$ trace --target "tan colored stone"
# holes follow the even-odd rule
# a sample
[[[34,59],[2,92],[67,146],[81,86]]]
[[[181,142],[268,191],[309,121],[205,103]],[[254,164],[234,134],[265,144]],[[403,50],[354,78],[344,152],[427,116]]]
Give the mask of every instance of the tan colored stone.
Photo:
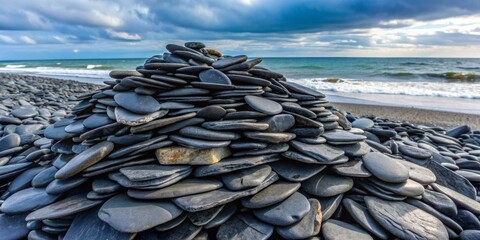
[[[177,147],[171,147],[161,148],[156,150],[156,156],[160,163],[160,164],[171,165],[178,164],[201,165],[206,165],[213,164],[218,162],[224,158],[230,156],[231,153],[228,147],[217,148],[203,149],[196,149],[181,147],[175,146]]]

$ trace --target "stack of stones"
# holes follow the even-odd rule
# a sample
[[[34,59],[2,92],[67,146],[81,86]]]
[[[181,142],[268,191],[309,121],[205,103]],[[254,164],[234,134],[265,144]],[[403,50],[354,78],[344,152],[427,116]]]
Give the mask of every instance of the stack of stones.
[[[0,235],[5,239],[118,239],[417,239],[480,239],[480,204],[477,200],[477,189],[480,185],[480,134],[463,125],[448,132],[440,128],[419,127],[406,123],[398,123],[374,117],[356,118],[340,110],[335,110],[322,93],[288,81],[282,75],[259,66],[261,59],[249,59],[245,56],[228,57],[197,42],[181,45],[167,44],[168,53],[152,57],[134,71],[112,71],[110,75],[114,80],[105,81],[106,86],[98,91],[78,96],[79,102],[65,118],[49,126],[40,134],[46,143],[37,148],[46,149],[56,157],[52,160],[26,157],[16,161],[8,160],[0,167],[1,184],[3,192],[0,219]],[[4,131],[0,146],[8,146],[12,134]]]

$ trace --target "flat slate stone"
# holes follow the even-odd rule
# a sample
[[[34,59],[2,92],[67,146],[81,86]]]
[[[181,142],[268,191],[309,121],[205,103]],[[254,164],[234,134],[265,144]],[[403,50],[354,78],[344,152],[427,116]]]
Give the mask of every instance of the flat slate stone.
[[[442,193],[434,191],[429,189],[425,189],[425,191],[422,195],[422,199],[421,200],[445,215],[452,217],[456,216],[458,212],[457,207],[453,200],[446,195]]]
[[[267,155],[240,157],[230,158],[224,159],[217,163],[211,165],[205,166],[201,166],[195,169],[194,174],[195,176],[200,177],[223,174],[243,169],[254,167],[259,165],[276,161],[280,159],[279,155],[273,154]]]
[[[319,173],[314,176],[308,179],[302,183],[302,189],[308,193],[320,197],[329,197],[341,194],[346,192],[350,190],[353,186],[353,182],[352,178],[341,176],[329,174]]]
[[[465,211],[465,210],[461,210],[457,216],[457,219],[455,220],[439,212],[433,208],[417,199],[409,198],[406,201],[407,203],[419,208],[420,209],[432,215],[436,218],[442,222],[449,232],[448,228],[454,231],[455,232],[459,232],[463,231],[463,227],[459,225],[463,222],[458,220],[461,219],[461,211]],[[480,224],[480,222],[476,216],[467,211],[465,212],[467,212],[471,214],[472,218]]]
[[[249,239],[253,239],[264,240],[268,239],[272,234],[274,229],[272,226],[265,223],[255,218],[254,216],[240,214],[242,215],[236,215],[232,217],[219,227],[216,236],[217,240],[229,240],[236,239],[234,240]]]
[[[427,159],[432,157],[432,155],[429,151],[419,148],[411,146],[400,144],[399,144],[398,148],[401,154],[414,158],[421,159]]]
[[[457,206],[465,209],[468,210],[477,215],[480,215],[480,203],[456,191],[449,188],[436,183],[432,183],[431,185],[435,191],[440,192],[446,195],[450,198],[455,202]]]
[[[270,116],[260,121],[261,122],[266,123],[270,126],[264,131],[271,132],[285,132],[289,129],[294,126],[295,122],[295,118],[292,115],[288,114],[278,114],[276,115]]]
[[[277,181],[271,185],[254,195],[246,197],[241,199],[242,205],[247,208],[263,208],[280,202],[284,200],[290,196],[297,191],[300,187],[300,183],[295,183],[283,181]]]
[[[113,150],[114,144],[110,142],[106,141],[97,144],[89,148],[68,161],[67,164],[57,171],[54,178],[61,179],[65,179],[71,177],[103,159],[105,157]]]
[[[224,207],[226,205],[221,205],[212,208],[197,212],[188,214],[188,220],[189,218],[190,222],[197,226],[204,226],[216,217]]]
[[[229,78],[222,72],[215,69],[211,69],[203,71],[199,74],[200,81],[207,83],[211,83],[227,85],[232,85],[232,84]]]
[[[330,219],[323,223],[322,228],[322,235],[325,240],[341,240],[346,239],[367,240],[373,240],[373,238],[365,231],[361,228],[338,220]]]
[[[269,143],[279,143],[288,142],[296,137],[296,135],[292,133],[277,133],[271,132],[273,133],[267,132],[243,132],[244,136],[251,139]]]
[[[294,92],[302,94],[314,96],[320,98],[324,98],[325,96],[325,95],[315,90],[301,85],[293,82],[287,82],[282,81],[281,84],[285,86],[288,89]]]
[[[116,192],[122,188],[119,184],[111,180],[104,178],[96,178],[92,183],[92,190],[97,193],[103,194],[107,194]]]
[[[252,108],[259,112],[265,113],[265,114],[269,115],[273,115],[281,113],[283,109],[281,105],[278,103],[274,101],[264,98],[256,96],[250,95],[244,97],[245,102]]]
[[[387,183],[375,178],[369,178],[369,181],[372,183],[376,186],[393,193],[403,196],[410,197],[414,197],[422,195],[425,189],[422,185],[410,179],[402,183]]]
[[[206,119],[212,121],[218,120],[222,119],[225,115],[226,114],[226,110],[222,107],[214,105],[209,105],[211,106],[207,106],[201,109],[197,112],[197,117]]]
[[[238,133],[222,131],[214,131],[195,126],[191,126],[183,128],[178,132],[182,135],[187,137],[201,139],[205,140],[224,141],[228,141],[235,140],[240,138],[240,135]]]
[[[227,67],[233,65],[243,62],[244,62],[249,58],[245,55],[238,55],[240,56],[230,57],[225,57],[219,60],[214,62],[212,65],[213,68],[219,69]]]
[[[274,170],[277,173],[283,178],[293,182],[299,182],[304,181],[308,179],[325,169],[327,167],[324,165],[314,165],[302,163],[294,161],[287,161],[283,160],[279,161],[269,164]]]
[[[190,166],[180,165],[172,165],[168,166],[156,164],[150,164],[146,165],[140,165],[121,168],[119,171],[131,181],[144,181],[149,180],[156,179],[169,176],[173,174],[185,171],[191,168]]]
[[[104,201],[94,201],[87,199],[84,194],[78,194],[80,195],[75,195],[64,199],[46,206],[35,211],[29,214],[26,218],[27,221],[62,218],[67,217],[94,207],[102,203]]]
[[[98,213],[98,217],[118,231],[131,233],[140,232],[149,229],[178,217],[183,211],[169,201],[143,201],[131,199],[125,194],[120,194],[111,198],[101,207]]]
[[[283,201],[274,205],[265,208],[254,210],[253,212],[256,217],[265,222],[277,226],[287,226],[295,223],[301,220],[310,210],[310,205],[308,199],[301,193],[296,192]]]
[[[141,189],[147,190],[148,189],[158,189],[166,187],[171,185],[187,177],[191,173],[192,169],[189,169],[167,176],[150,180],[140,181],[131,181],[121,173],[109,173],[108,176],[111,179],[115,181],[124,187],[128,188]]]
[[[383,239],[389,239],[389,232],[387,231],[380,225],[377,222],[369,213],[367,208],[356,202],[350,199],[346,198],[342,202],[344,207],[356,222],[360,225],[378,238]]]
[[[197,226],[193,224],[189,221],[183,221],[182,223],[174,228],[167,231],[159,232],[156,239],[168,240],[187,239],[192,239],[200,232],[202,228],[201,226]]]
[[[244,130],[242,131],[251,130],[257,130],[262,131],[266,130],[269,126],[268,123],[254,122],[255,120],[226,120],[222,121],[219,121],[203,122],[202,127],[212,130]]]
[[[144,190],[128,189],[128,195],[133,198],[140,199],[167,199],[197,194],[212,191],[220,188],[224,185],[219,180],[201,179],[196,179],[188,178],[190,179],[185,179],[172,185],[168,186],[164,188],[153,190]]]
[[[26,107],[21,107],[23,108],[18,108],[11,111],[10,113],[15,117],[23,119],[28,118],[34,117],[38,115],[38,112],[34,109],[36,108]]]
[[[272,170],[269,165],[261,165],[255,167],[244,169],[230,173],[222,175],[222,180],[226,187],[231,190],[235,191],[236,190],[240,190],[255,187],[259,185],[268,177]]]
[[[38,188],[47,186],[49,183],[55,179],[54,175],[58,170],[56,167],[52,166],[46,169],[45,169],[39,173],[32,179],[31,183],[33,187]]]
[[[166,118],[163,118],[157,119],[142,125],[132,127],[130,131],[133,133],[143,132],[156,129],[159,129],[166,126],[185,120],[193,118],[197,115],[194,111],[190,113],[184,114],[183,115]]]
[[[126,92],[124,93],[117,93],[114,97],[115,102],[120,106],[131,112],[139,114],[149,114],[160,110],[160,103],[156,99],[151,96],[147,95],[141,95],[134,92]]]
[[[27,223],[25,219],[26,214],[21,214],[9,215],[2,213],[0,215],[0,232],[2,239],[25,239],[30,231],[27,227]]]
[[[472,199],[475,199],[477,195],[477,191],[470,181],[463,177],[450,170],[445,167],[434,161],[427,161],[425,166],[433,172],[436,176],[436,183],[441,184],[439,185],[445,186],[451,189],[455,189],[458,193],[462,194]]]
[[[88,178],[78,177],[71,177],[73,178],[63,179],[56,179],[49,183],[46,188],[46,192],[49,194],[60,194],[72,189],[73,189],[81,185],[89,180]]]
[[[376,152],[372,152],[363,156],[362,159],[364,167],[375,176],[380,179],[387,182],[395,183],[399,183],[404,182],[408,179],[409,175],[409,170],[403,165],[396,160],[381,153]]]
[[[336,173],[340,175],[352,177],[369,177],[373,175],[363,166],[363,162],[358,160],[352,160],[345,163],[340,164],[332,166],[332,170]]]
[[[322,217],[322,221],[325,221],[329,219],[333,215],[340,205],[342,201],[343,197],[343,194],[341,194],[336,196],[327,198],[323,198],[317,199],[320,201],[321,205]]]
[[[408,161],[400,160],[396,160],[400,163],[409,169],[409,178],[423,185],[428,185],[435,182],[437,178],[433,172],[427,168],[421,166],[417,164]]]
[[[226,204],[220,212],[210,221],[205,225],[203,226],[205,230],[206,229],[210,229],[218,226],[224,223],[225,222],[235,214],[237,210],[237,204],[235,203],[228,203],[230,204]]]
[[[367,196],[364,198],[368,210],[375,220],[387,230],[398,238],[405,239],[449,239],[448,234],[446,229],[442,222],[430,214],[410,204],[400,201],[386,201],[376,197]]]
[[[183,212],[180,216],[175,218],[176,219],[170,220],[171,221],[159,225],[155,227],[155,230],[160,231],[166,231],[174,228],[179,225],[186,220],[189,214],[187,212]]]
[[[315,159],[324,164],[328,164],[333,162],[343,157],[345,152],[338,148],[331,146],[327,144],[308,144],[294,140],[290,142],[291,146],[298,150],[298,151]]]
[[[83,125],[87,128],[95,128],[103,126],[114,122],[105,114],[97,113],[95,113],[86,118],[83,122]]]
[[[459,236],[460,238],[460,240],[475,240],[480,239],[480,230],[465,230],[461,232]]]
[[[88,239],[106,239],[131,240],[135,234],[121,232],[114,229],[110,225],[103,221],[98,217],[98,208],[96,208],[76,215],[73,221],[65,235],[63,239],[65,240]]]
[[[163,110],[156,111],[152,113],[146,114],[138,114],[127,110],[121,107],[116,107],[114,111],[115,117],[117,122],[125,125],[132,126],[136,126],[141,125],[162,117],[166,115],[166,114],[170,111],[161,109]]]
[[[160,164],[165,165],[185,164],[194,165],[201,165],[214,164],[231,155],[231,151],[226,147],[219,148],[201,149],[196,149],[176,146],[174,147],[169,147],[157,149],[155,152],[157,158]]]
[[[328,141],[326,142],[328,142],[335,145],[339,145],[352,144],[365,140],[367,137],[363,135],[355,134],[342,130],[335,130],[331,131],[328,131],[321,135]]]
[[[218,148],[227,147],[230,143],[230,141],[215,141],[203,140],[191,138],[184,137],[179,135],[171,135],[170,134],[169,139],[183,146],[188,147],[202,149]]]
[[[314,198],[308,200],[310,204],[310,209],[306,216],[305,216],[298,222],[289,226],[283,227],[277,227],[276,232],[281,236],[286,239],[304,239],[312,237],[319,234],[321,228],[322,218],[320,202]]]
[[[274,182],[278,180],[278,175],[272,172],[263,183],[253,188],[248,189],[239,191],[230,191],[224,188],[217,189],[209,192],[186,196],[172,199],[174,200],[172,201],[183,209],[190,212],[196,212],[211,208],[216,206],[223,205],[241,198],[251,195],[255,194],[261,190],[265,188]]]
[[[32,211],[32,210],[40,208],[52,203],[60,197],[59,195],[52,195],[47,193],[44,188],[28,188],[23,190],[22,190],[15,193],[6,199],[1,206],[1,212],[8,214],[18,214]]]

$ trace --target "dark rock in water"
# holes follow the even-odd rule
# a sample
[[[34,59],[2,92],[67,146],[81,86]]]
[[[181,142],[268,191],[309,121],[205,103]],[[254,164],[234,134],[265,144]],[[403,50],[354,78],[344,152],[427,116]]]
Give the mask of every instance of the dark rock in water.
[[[164,201],[147,202],[131,199],[125,194],[120,194],[108,200],[100,209],[98,213],[98,217],[118,231],[123,232],[129,232],[131,233],[140,232],[169,221],[177,217],[181,214],[182,210],[170,202]]]
[[[426,212],[405,202],[397,201],[387,201],[374,197],[365,197],[365,202],[369,211],[378,223],[395,236],[405,239],[448,239],[448,234],[446,228],[438,219]]]

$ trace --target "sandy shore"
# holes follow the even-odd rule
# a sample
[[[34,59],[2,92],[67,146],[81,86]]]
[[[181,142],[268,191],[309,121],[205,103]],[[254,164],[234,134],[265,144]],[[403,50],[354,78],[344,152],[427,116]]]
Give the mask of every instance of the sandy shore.
[[[378,117],[391,119],[389,120],[406,121],[416,124],[433,125],[444,127],[446,128],[464,124],[468,125],[475,130],[480,130],[480,115],[449,112],[445,111],[427,110],[415,108],[384,106],[362,104],[342,103],[332,103],[336,108],[343,109],[357,116],[370,115],[374,115]]]

